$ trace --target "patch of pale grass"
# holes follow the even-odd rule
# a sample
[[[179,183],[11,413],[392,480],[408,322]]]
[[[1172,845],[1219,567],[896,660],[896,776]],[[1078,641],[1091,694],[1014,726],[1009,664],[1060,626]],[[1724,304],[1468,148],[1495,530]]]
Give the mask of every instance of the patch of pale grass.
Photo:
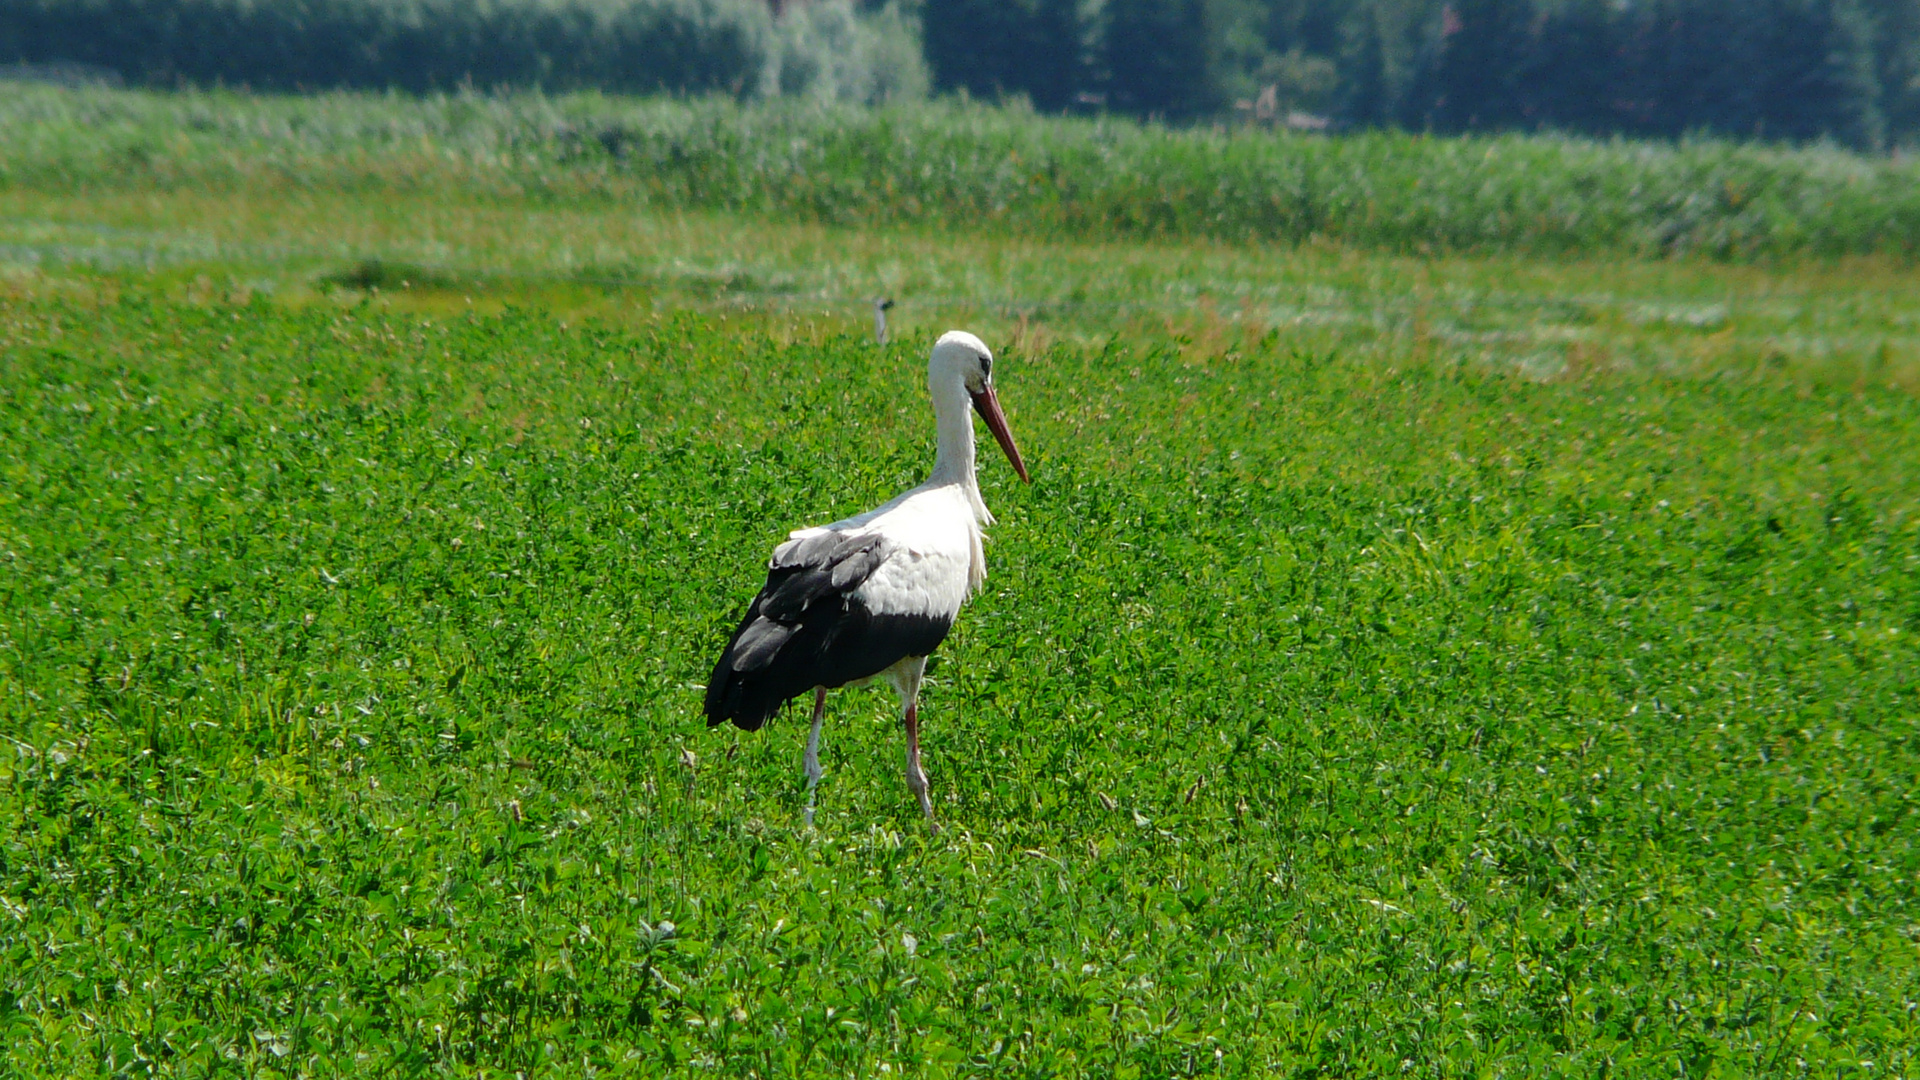
[[[1882,260],[1862,258],[1771,266],[1644,260],[1389,255],[1320,244],[1252,247],[1214,242],[1075,242],[939,229],[860,229],[593,200],[574,205],[524,198],[387,191],[371,196],[268,185],[238,192],[140,191],[71,196],[17,189],[0,193],[0,261],[16,283],[106,274],[156,274],[195,296],[262,291],[289,303],[363,303],[446,314],[526,305],[627,324],[677,307],[716,310],[757,322],[792,324],[782,334],[867,329],[877,295],[897,300],[889,321],[897,335],[967,324],[1024,349],[1141,333],[1190,338],[1204,352],[1230,337],[1278,332],[1304,349],[1373,356],[1388,362],[1462,357],[1546,378],[1598,366],[1678,373],[1752,367],[1854,373],[1900,384],[1920,368],[1920,272]],[[375,289],[337,286],[370,260],[389,267]]]

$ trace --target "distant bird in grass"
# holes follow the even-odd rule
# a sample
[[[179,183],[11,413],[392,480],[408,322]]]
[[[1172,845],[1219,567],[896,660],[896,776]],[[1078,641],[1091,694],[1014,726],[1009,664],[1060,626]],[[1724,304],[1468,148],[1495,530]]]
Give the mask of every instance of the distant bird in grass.
[[[818,752],[827,690],[885,677],[900,694],[906,738],[906,780],[930,822],[933,818],[928,782],[920,760],[917,701],[927,658],[946,636],[965,599],[985,578],[982,527],[994,522],[979,493],[975,471],[975,442],[969,407],[978,412],[1023,481],[1030,479],[994,392],[990,349],[973,334],[950,330],[934,344],[927,380],[936,417],[937,451],[930,479],[874,510],[827,525],[797,530],[771,554],[767,579],[718,660],[706,688],[705,713],[710,727],[729,721],[744,730],[758,730],[791,699],[813,690],[814,707],[805,756],[808,826],[813,824],[815,791],[821,776]]]

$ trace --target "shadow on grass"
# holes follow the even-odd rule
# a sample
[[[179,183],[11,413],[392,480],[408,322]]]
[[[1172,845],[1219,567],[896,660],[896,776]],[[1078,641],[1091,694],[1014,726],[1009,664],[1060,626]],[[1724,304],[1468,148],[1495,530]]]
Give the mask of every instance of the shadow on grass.
[[[739,268],[658,268],[621,264],[595,265],[571,271],[553,273],[527,272],[462,271],[405,262],[367,258],[341,270],[321,275],[315,282],[322,291],[351,290],[366,292],[432,291],[464,294],[515,293],[546,290],[556,286],[586,287],[610,293],[646,293],[710,299],[744,299],[791,296],[798,291],[793,282],[783,276],[765,277]]]

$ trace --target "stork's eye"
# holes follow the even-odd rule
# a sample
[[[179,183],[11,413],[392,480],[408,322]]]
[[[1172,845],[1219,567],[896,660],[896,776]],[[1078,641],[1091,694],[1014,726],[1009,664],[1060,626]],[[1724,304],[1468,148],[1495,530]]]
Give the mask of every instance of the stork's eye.
[[[991,356],[981,356],[981,366],[983,375],[990,378],[991,374],[992,360]]]

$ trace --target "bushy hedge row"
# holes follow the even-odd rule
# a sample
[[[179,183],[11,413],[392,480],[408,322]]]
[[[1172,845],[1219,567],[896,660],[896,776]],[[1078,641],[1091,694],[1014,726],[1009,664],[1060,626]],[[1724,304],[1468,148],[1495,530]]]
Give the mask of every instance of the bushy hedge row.
[[[362,87],[431,91],[469,85],[622,91],[747,92],[759,89],[774,36],[773,18],[762,0],[0,0],[0,61],[62,61],[94,65],[147,85],[239,85],[272,90]]]
[[[415,98],[340,94],[304,98],[42,88],[0,104],[0,184],[95,185],[242,182],[262,169],[310,185],[381,185],[430,180],[562,195],[645,199],[659,204],[737,210],[852,224],[887,222],[1022,230],[1078,237],[1208,237],[1231,241],[1328,240],[1381,249],[1704,255],[1728,259],[1860,253],[1920,257],[1920,162],[1858,155],[1829,147],[1789,149],[1707,140],[1662,144],[1521,135],[1441,137],[1378,131],[1331,137],[1211,128],[1177,130],[1129,121],[1054,118],[1015,108],[928,102],[871,109],[720,99],[677,101],[519,95]]]

